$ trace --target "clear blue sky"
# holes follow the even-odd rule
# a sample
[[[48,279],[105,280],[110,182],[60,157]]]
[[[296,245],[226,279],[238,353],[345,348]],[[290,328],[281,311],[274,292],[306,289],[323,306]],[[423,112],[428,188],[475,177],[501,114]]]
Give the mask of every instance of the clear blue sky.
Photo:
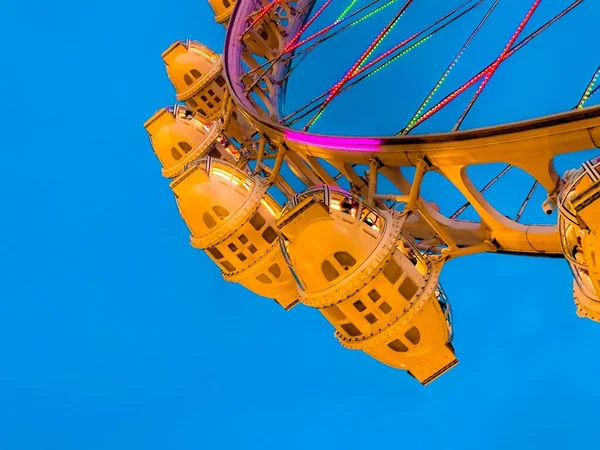
[[[599,369],[600,324],[577,318],[571,295],[571,275],[564,261],[482,255],[448,263],[441,278],[453,304],[459,365],[427,388],[358,352],[345,351],[335,340],[331,326],[315,311],[300,306],[288,313],[236,285],[225,283],[206,256],[188,246],[188,235],[143,129],[143,122],[157,109],[175,100],[159,54],[176,39],[194,38],[221,52],[225,34],[205,1],[58,1],[48,2],[8,2],[0,16],[0,47],[2,54],[3,203],[0,324],[0,450],[358,449],[376,448],[439,449],[596,449],[599,394],[594,382]],[[600,4],[590,0],[499,70],[467,120],[467,128],[569,109],[574,105],[599,62],[596,25]],[[314,129],[319,132],[384,134],[401,128],[483,12],[482,7],[471,18],[430,42],[333,104]],[[290,108],[337,81],[391,13],[368,25],[307,59],[290,84]],[[449,91],[499,53],[531,2],[502,0],[497,13],[447,83]],[[458,1],[418,0],[389,37],[390,46],[454,6]],[[521,203],[515,192],[527,192],[529,184],[518,172],[513,181],[489,193],[512,215]],[[544,0],[526,32],[557,12],[571,0]],[[449,111],[420,131],[449,128],[468,98]],[[443,210],[450,212],[461,204],[451,190],[436,189]],[[538,218],[541,193],[532,207],[528,221]],[[478,172],[476,181],[482,185],[495,167]],[[348,3],[334,0],[330,20]],[[578,159],[561,162],[563,169]]]

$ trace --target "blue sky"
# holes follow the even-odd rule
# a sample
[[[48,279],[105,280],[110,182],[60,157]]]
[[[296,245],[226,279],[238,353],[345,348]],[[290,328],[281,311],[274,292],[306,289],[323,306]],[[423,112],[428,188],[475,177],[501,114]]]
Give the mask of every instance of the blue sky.
[[[300,307],[284,313],[275,303],[222,281],[215,265],[188,245],[188,235],[142,126],[156,109],[175,101],[159,54],[176,39],[194,38],[221,52],[225,31],[214,23],[208,3],[187,1],[12,2],[1,14],[2,81],[4,154],[2,294],[0,305],[0,450],[55,449],[314,449],[318,448],[527,449],[597,448],[597,405],[600,397],[592,378],[600,369],[597,347],[600,325],[577,317],[571,296],[571,276],[565,261],[485,255],[454,261],[445,267],[442,280],[453,305],[459,365],[427,388],[358,352],[345,351],[335,340],[331,326],[315,311]],[[600,61],[593,19],[600,14],[599,3],[588,1],[500,68],[465,123],[466,128],[567,110],[575,104]],[[313,129],[317,132],[386,134],[404,125],[484,11],[483,7],[439,38],[434,39],[335,102]],[[390,11],[309,57],[290,82],[289,109],[337,81],[394,11]],[[501,0],[497,12],[446,84],[450,91],[500,52],[531,2]],[[418,0],[389,37],[390,45],[417,30],[459,2]],[[514,180],[489,191],[501,210],[514,214],[530,184],[519,172]],[[419,131],[449,129],[467,101],[467,96]],[[525,32],[530,31],[571,2],[545,0]],[[452,190],[430,185],[426,193],[437,193],[442,209],[450,212],[462,203]],[[540,194],[530,207],[528,221],[540,221]],[[482,185],[497,168],[477,168],[476,182]],[[347,6],[334,1],[323,25]],[[563,170],[583,159],[580,155],[558,161]]]

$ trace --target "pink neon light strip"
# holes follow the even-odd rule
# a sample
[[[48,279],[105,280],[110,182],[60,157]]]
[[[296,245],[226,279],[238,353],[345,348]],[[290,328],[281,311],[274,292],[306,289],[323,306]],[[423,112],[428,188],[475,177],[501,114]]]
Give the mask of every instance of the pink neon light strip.
[[[303,144],[346,151],[373,152],[379,151],[382,142],[380,139],[368,138],[338,137],[323,136],[307,134],[292,130],[285,130],[285,139],[288,140]]]

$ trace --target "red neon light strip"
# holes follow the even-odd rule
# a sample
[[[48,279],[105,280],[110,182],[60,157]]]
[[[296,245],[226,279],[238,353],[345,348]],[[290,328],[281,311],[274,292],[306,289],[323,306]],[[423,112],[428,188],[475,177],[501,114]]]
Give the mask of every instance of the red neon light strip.
[[[252,22],[249,28],[253,28],[255,24],[261,20],[270,10],[272,7],[280,3],[282,1],[280,0],[274,0],[273,2],[267,5],[260,9],[257,16]]]
[[[300,37],[304,32],[316,19],[331,2],[333,0],[327,0],[326,2],[314,15],[297,33],[286,45],[283,50],[282,54],[287,53],[291,46],[293,46]]]
[[[493,67],[489,69],[481,84],[470,101],[453,130],[454,131],[458,129],[475,102],[499,66],[505,59],[508,52],[522,31],[541,2],[541,0],[536,0],[519,26],[511,38],[494,64]]]
[[[325,33],[338,24],[340,22],[335,22],[322,29],[310,36],[286,49],[284,48],[283,54],[290,52],[310,41],[319,36]]]
[[[473,77],[466,83],[458,89],[446,97],[440,102],[425,113],[419,118],[411,128],[414,128],[440,110],[459,95],[473,85],[482,78],[485,78],[475,95],[478,96],[486,85],[489,80],[498,67],[510,54],[509,52],[510,48],[514,43],[528,22],[532,15],[542,1],[540,0],[536,0],[500,55],[494,62],[481,72]]]

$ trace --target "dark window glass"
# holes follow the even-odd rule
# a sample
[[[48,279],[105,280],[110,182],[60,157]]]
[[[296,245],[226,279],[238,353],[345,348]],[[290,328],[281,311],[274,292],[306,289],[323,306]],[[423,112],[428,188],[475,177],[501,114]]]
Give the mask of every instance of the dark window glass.
[[[366,310],[366,306],[364,304],[361,300],[359,300],[353,303],[353,304],[356,309],[360,312]]]
[[[341,327],[349,336],[354,337],[359,336],[362,334],[358,328],[352,323],[345,323],[347,324],[342,324]]]
[[[323,274],[327,281],[332,281],[339,277],[339,274],[333,265],[327,260],[326,260],[322,262],[322,264],[321,269]]]
[[[420,332],[418,328],[414,326],[413,326],[405,332],[405,336],[412,344],[417,345],[420,341]]]
[[[220,259],[223,258],[223,254],[215,247],[210,247],[206,250],[216,259]]]
[[[334,253],[334,257],[339,264],[346,270],[356,264],[356,260],[348,253],[344,251],[340,252],[338,252]]]
[[[393,310],[387,302],[383,302],[380,306],[380,310],[386,314],[387,314]]]
[[[386,278],[391,284],[395,284],[399,279],[402,274],[402,270],[401,269],[396,262],[392,258],[388,264],[383,271],[383,273]]]
[[[259,231],[266,223],[266,221],[258,211],[250,220],[250,222],[254,228],[255,230]]]
[[[212,207],[213,210],[218,217],[223,218],[227,217],[229,214],[228,210],[221,206],[217,205]]]
[[[333,306],[323,309],[323,312],[332,319],[336,321],[342,320],[346,319],[346,317],[342,311],[336,306]]]
[[[279,278],[281,274],[281,269],[278,264],[274,264],[270,266],[268,270],[275,278]]]
[[[192,148],[190,144],[186,142],[179,142],[178,144],[181,149],[184,153],[187,153],[192,150]]]
[[[373,289],[366,295],[368,295],[370,299],[374,302],[377,302],[381,297],[379,293],[374,289]]]
[[[272,283],[271,279],[263,273],[261,273],[256,277],[258,281],[262,282],[263,283],[268,284]]]
[[[407,300],[411,300],[418,290],[418,287],[413,280],[407,277],[403,281],[398,288],[398,292]]]
[[[262,234],[263,239],[269,243],[269,244],[273,242],[277,237],[277,232],[270,226],[268,226]]]
[[[225,270],[229,272],[233,272],[235,271],[235,267],[230,262],[226,261],[219,262]]]
[[[205,224],[208,228],[212,228],[216,226],[217,223],[216,222],[212,216],[208,213],[204,213],[203,218],[203,220]]]
[[[396,340],[389,342],[387,345],[389,348],[397,352],[406,352],[408,351],[408,347],[402,342],[400,340],[396,339]]]
[[[366,320],[371,324],[373,324],[377,322],[377,318],[374,314],[370,313],[368,313],[365,317]]]

